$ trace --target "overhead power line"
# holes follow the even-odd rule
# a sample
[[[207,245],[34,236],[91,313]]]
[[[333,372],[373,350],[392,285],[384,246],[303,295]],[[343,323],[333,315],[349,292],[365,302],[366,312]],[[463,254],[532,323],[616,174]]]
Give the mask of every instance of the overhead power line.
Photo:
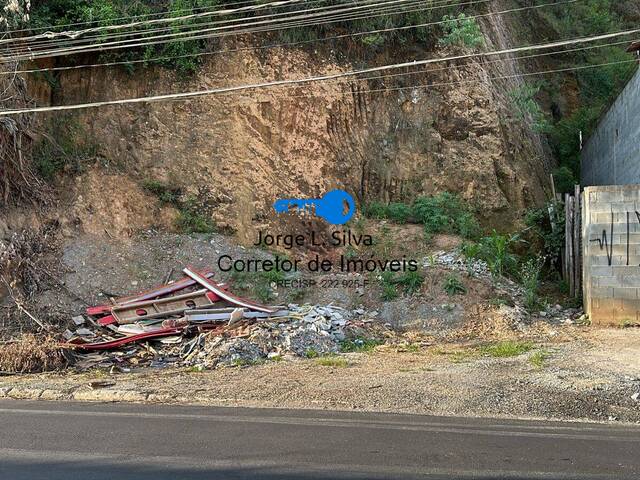
[[[35,40],[43,38],[48,39],[58,37],[76,38],[88,33],[103,31],[109,31],[163,23],[181,22],[215,15],[216,16],[229,15],[263,9],[296,4],[301,3],[302,0],[278,0],[280,1],[250,5],[233,9],[224,9],[191,14],[180,16],[171,16],[157,19],[136,21],[123,24],[109,25],[96,27],[80,30],[60,32],[47,32],[39,35],[22,37],[0,40],[0,44],[19,40],[26,41]]]
[[[347,8],[335,11],[324,22],[318,23],[318,18],[321,14],[314,14],[288,17],[288,20],[296,20],[296,23],[281,25],[272,28],[270,24],[278,23],[268,20],[253,22],[248,22],[241,27],[253,26],[250,28],[229,32],[224,32],[230,28],[225,26],[178,33],[166,34],[127,40],[69,47],[21,54],[2,58],[4,62],[68,55],[93,51],[101,51],[126,48],[131,48],[171,42],[177,40],[185,41],[219,37],[222,36],[271,31],[313,25],[327,24],[365,18],[372,18],[382,15],[392,15],[454,6],[471,5],[491,0],[471,0],[461,3],[440,5],[423,7],[412,10],[397,10],[403,3],[411,6],[427,3],[427,0],[389,0],[378,3]],[[376,12],[383,12],[373,16],[367,12],[359,12],[353,11],[372,7],[378,7]]]
[[[156,102],[160,101],[186,99],[216,94],[229,93],[280,86],[323,81],[346,77],[351,77],[371,73],[380,72],[441,62],[479,57],[487,57],[529,51],[541,50],[602,40],[639,33],[640,29],[635,29],[595,36],[578,38],[541,44],[517,47],[495,51],[460,55],[393,64],[340,73],[310,77],[301,79],[291,79],[202,90],[142,97],[77,104],[27,108],[23,109],[1,110],[0,116],[4,116],[25,113],[75,110],[105,106]]]
[[[26,41],[27,45],[21,45],[14,50],[37,47],[74,44],[83,41],[99,40],[103,41],[111,39],[127,37],[138,35],[148,35],[154,33],[167,32],[174,32],[180,29],[186,29],[206,26],[230,24],[259,19],[285,17],[293,13],[300,14],[314,11],[335,10],[335,6],[324,6],[320,7],[308,8],[302,10],[288,10],[288,11],[249,17],[233,18],[225,20],[219,20],[211,22],[185,23],[157,28],[130,30],[123,32],[107,33],[98,33],[90,35],[84,35],[77,39],[62,38],[58,39],[43,38],[44,41]],[[24,44],[27,37],[17,37],[19,38],[6,39],[0,43],[9,44]],[[353,5],[370,3],[376,0],[355,0],[350,3],[345,5]]]
[[[117,17],[109,19],[111,21],[117,21],[139,19],[155,17],[164,17],[173,14],[180,14],[190,12],[197,12],[213,10],[220,10],[220,4],[213,7],[200,7],[170,11],[166,11]],[[85,25],[93,25],[101,22],[101,19],[87,21],[70,23],[17,29],[3,31],[6,34],[13,35],[19,33],[39,31],[47,30],[48,31],[70,27],[75,27]],[[240,5],[255,4],[255,2],[248,0],[240,0],[242,1],[225,2],[223,6],[225,8],[231,6]],[[319,3],[327,0],[301,0],[301,3]],[[281,8],[279,7],[271,7],[274,8]]]
[[[6,75],[42,72],[63,71],[90,68],[106,67],[122,65],[144,64],[163,61],[214,55],[244,51],[262,50],[322,42],[340,39],[394,32],[427,27],[443,24],[446,20],[437,21],[399,27],[394,27],[337,35],[314,39],[291,42],[285,42],[269,45],[250,47],[243,47],[213,51],[171,56],[162,56],[143,59],[68,66],[29,69],[1,72],[0,75]],[[574,3],[582,0],[568,0],[563,2],[555,2],[531,6],[515,8],[500,11],[474,15],[468,17],[473,19],[537,9]]]
[[[561,55],[574,52],[583,51],[620,45],[627,45],[629,41],[619,41],[609,43],[549,52],[517,56],[486,61],[479,64],[483,67],[494,64],[504,62],[515,62],[529,59],[555,55]],[[439,72],[457,69],[472,65],[470,60],[465,63],[443,66],[443,67],[424,69],[405,72],[391,73],[386,73],[378,75],[359,77],[357,79],[363,81],[378,80],[384,80],[393,78],[424,74],[431,74]],[[338,82],[342,79],[334,79],[321,82],[324,84]],[[297,88],[297,84],[281,86],[280,88]],[[386,91],[391,89],[389,87],[379,91]]]
[[[637,59],[624,60],[611,62],[607,62],[554,69],[522,73],[489,77],[485,79],[468,79],[445,82],[434,83],[415,85],[400,87],[394,87],[375,89],[367,89],[361,90],[361,93],[376,93],[408,90],[439,87],[456,85],[468,83],[483,83],[486,79],[490,81],[534,76],[538,75],[559,73],[584,70],[609,66],[636,63]],[[291,95],[287,98],[304,98],[313,97],[316,95]],[[4,114],[0,110],[0,116]]]
[[[89,35],[83,35],[77,38],[42,38],[25,42],[26,37],[21,37],[4,40],[4,43],[15,44],[20,45],[15,49],[21,49],[46,46],[67,45],[94,40],[99,40],[101,41],[126,37],[137,35],[148,35],[153,33],[168,32],[175,32],[180,29],[189,29],[200,28],[204,26],[221,25],[265,19],[291,16],[293,14],[300,14],[317,11],[324,11],[328,10],[335,11],[337,7],[333,6],[322,6],[318,7],[292,10],[281,12],[255,16],[234,18],[205,22],[182,23],[156,28],[148,28],[129,30],[121,32],[103,33],[96,33]],[[354,5],[375,3],[380,0],[354,0],[349,3],[342,4],[340,8]],[[439,1],[455,1],[453,0],[436,0]]]
[[[131,48],[129,43],[142,42],[148,44],[155,44],[154,39],[167,39],[178,40],[191,35],[209,32],[222,32],[229,31],[233,34],[260,32],[302,26],[327,24],[327,20],[338,21],[345,21],[358,18],[369,18],[380,13],[397,15],[408,12],[407,7],[420,7],[428,10],[480,3],[484,3],[492,0],[468,0],[464,3],[460,3],[454,0],[395,0],[391,2],[373,3],[380,0],[369,0],[361,3],[354,2],[343,5],[348,6],[356,6],[360,9],[369,8],[365,11],[353,12],[354,8],[333,9],[321,13],[309,14],[309,12],[326,10],[327,7],[274,14],[254,17],[176,26],[153,30],[132,31],[103,36],[81,38],[77,40],[63,40],[25,45],[14,48],[6,48],[3,52],[6,56],[19,55],[32,56],[40,54],[44,51],[49,52],[58,52],[64,50],[43,50],[47,48],[61,47],[66,49],[77,45],[90,44],[99,49],[109,45],[126,45],[121,48]],[[107,40],[124,38],[133,36],[141,37],[107,44]],[[201,29],[205,26],[218,26],[215,28]],[[166,32],[152,37],[151,33]],[[176,31],[184,28],[186,31]],[[233,30],[242,28],[246,30]],[[187,37],[184,41],[191,40]],[[211,36],[222,36],[216,34]]]

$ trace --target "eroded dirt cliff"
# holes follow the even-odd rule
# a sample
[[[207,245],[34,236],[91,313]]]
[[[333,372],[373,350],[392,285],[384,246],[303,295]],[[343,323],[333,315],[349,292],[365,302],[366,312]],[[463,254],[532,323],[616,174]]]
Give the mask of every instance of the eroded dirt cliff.
[[[430,65],[418,73],[401,76],[388,75],[370,79],[346,77],[335,80],[214,95],[186,101],[163,102],[91,109],[49,118],[54,122],[77,122],[97,148],[97,160],[64,184],[66,222],[98,235],[108,227],[111,235],[124,236],[147,227],[173,228],[176,212],[142,189],[144,182],[157,181],[197,198],[198,206],[221,228],[236,232],[242,241],[253,237],[253,228],[274,221],[270,206],[277,196],[319,196],[331,187],[344,186],[361,200],[410,201],[418,195],[449,191],[460,193],[475,208],[485,225],[508,229],[524,208],[544,202],[549,162],[541,137],[515,116],[507,93],[519,84],[509,77],[519,72],[516,62],[491,62],[478,58],[465,62]],[[348,51],[281,48],[251,51],[249,42],[230,42],[222,47],[236,52],[205,57],[200,73],[185,82],[170,71],[155,67],[137,71],[132,75],[114,67],[63,71],[53,92],[41,83],[31,85],[36,96],[56,104],[78,103],[238,85],[343,72],[361,67],[362,46]],[[376,64],[451,54],[455,51],[412,49],[400,52],[391,49],[376,56]],[[489,49],[498,49],[508,44],[506,30],[500,19],[483,25]]]

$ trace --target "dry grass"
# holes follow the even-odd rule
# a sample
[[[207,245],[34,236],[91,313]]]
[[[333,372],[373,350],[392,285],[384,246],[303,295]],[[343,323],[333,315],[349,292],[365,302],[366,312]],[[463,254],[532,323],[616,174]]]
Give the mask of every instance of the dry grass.
[[[17,341],[5,344],[0,346],[0,371],[8,372],[27,373],[32,373],[59,370],[67,366],[68,360],[63,349],[59,345],[57,341],[50,337],[46,337],[27,334]]]

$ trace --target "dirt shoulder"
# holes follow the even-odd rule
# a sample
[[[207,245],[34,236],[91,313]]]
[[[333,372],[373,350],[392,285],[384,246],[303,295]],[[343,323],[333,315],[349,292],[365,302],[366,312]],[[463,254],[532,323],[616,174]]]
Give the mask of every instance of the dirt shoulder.
[[[224,406],[331,409],[448,415],[562,419],[575,420],[640,422],[640,330],[589,330],[563,326],[563,331],[554,335],[563,340],[554,341],[550,338],[534,343],[528,352],[505,358],[495,357],[477,347],[463,343],[432,345],[380,346],[371,352],[340,354],[327,360],[305,359],[262,363],[258,365],[229,367],[199,372],[173,368],[140,370],[134,373],[109,373],[97,370],[79,374],[67,373],[0,377],[0,396],[12,398],[179,403]]]

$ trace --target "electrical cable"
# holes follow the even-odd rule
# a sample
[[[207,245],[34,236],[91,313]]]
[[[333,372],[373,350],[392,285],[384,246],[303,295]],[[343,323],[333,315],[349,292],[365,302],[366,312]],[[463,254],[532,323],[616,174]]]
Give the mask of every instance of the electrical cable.
[[[0,72],[0,75],[58,71],[76,70],[77,69],[107,67],[121,65],[129,65],[141,63],[147,63],[185,58],[215,55],[244,51],[251,51],[285,47],[361,36],[379,34],[438,25],[446,23],[447,20],[436,21],[413,25],[399,27],[395,27],[344,34],[309,40],[304,40],[293,42],[286,42],[270,45],[219,50],[211,52],[202,52],[184,55],[168,56],[164,56],[135,60],[110,62],[80,65],[18,70],[14,72]],[[475,19],[490,16],[519,12],[551,6],[562,5],[575,2],[581,0],[569,0],[559,3],[555,2],[534,6],[514,8],[506,10],[475,15],[467,17]]]
[[[361,74],[379,72],[440,62],[480,57],[485,57],[552,48],[596,41],[639,33],[640,29],[633,29],[620,32],[611,33],[595,36],[577,38],[541,44],[516,47],[489,52],[465,54],[446,57],[399,63],[346,72],[311,77],[300,79],[290,79],[233,86],[195,91],[113,100],[78,104],[28,108],[22,109],[0,110],[0,116],[4,116],[22,113],[29,113],[73,110],[113,105],[118,105],[193,98],[208,95],[244,91],[286,85],[323,81],[337,78],[357,76]],[[607,65],[617,64],[614,62]],[[620,63],[628,63],[624,61]]]

